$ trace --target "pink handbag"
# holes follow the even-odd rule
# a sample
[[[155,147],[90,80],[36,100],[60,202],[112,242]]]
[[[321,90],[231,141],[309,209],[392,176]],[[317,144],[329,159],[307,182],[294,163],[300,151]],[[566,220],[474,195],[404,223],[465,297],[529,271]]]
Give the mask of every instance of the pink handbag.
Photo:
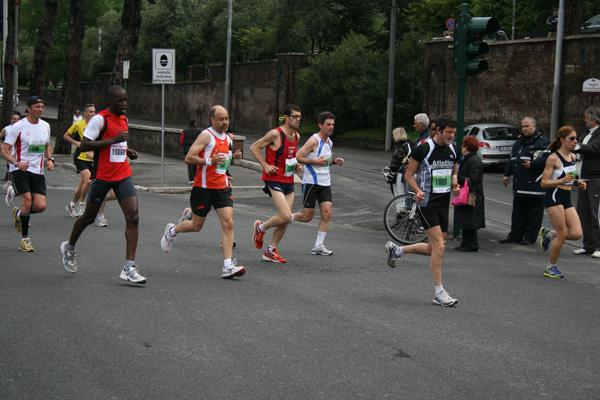
[[[452,206],[462,206],[464,205],[475,206],[475,194],[470,193],[467,178],[465,178],[465,183],[460,189],[460,195],[453,198],[451,202]]]

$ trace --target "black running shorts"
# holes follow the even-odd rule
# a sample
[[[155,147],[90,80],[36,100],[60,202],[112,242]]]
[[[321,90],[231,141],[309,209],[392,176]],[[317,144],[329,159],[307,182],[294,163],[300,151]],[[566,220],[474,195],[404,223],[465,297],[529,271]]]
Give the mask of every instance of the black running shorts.
[[[571,191],[558,188],[552,189],[547,189],[544,199],[544,207],[549,208],[555,206],[562,205],[565,210],[569,208],[573,207],[571,200]]]
[[[317,201],[321,204],[321,203],[326,202],[332,202],[332,192],[330,186],[324,186],[313,184],[303,184],[302,188],[303,202],[303,207],[309,209],[314,209]]]
[[[92,204],[101,205],[110,189],[113,189],[118,201],[137,195],[131,176],[122,180],[116,181],[104,181],[96,179],[92,180],[88,194],[88,202]]]
[[[79,173],[84,170],[86,170],[86,169],[91,171],[93,163],[94,162],[81,160],[79,159],[75,159],[74,162],[75,168],[76,166],[76,171]]]
[[[190,198],[190,204],[193,213],[201,217],[206,217],[212,207],[216,208],[233,207],[233,200],[231,188],[219,189],[208,189],[195,186],[192,190]]]
[[[44,175],[32,173],[28,171],[15,170],[11,174],[12,185],[14,189],[17,196],[29,192],[33,194],[38,194],[46,196],[46,188],[45,177]]]
[[[449,210],[448,205],[441,206],[437,206],[433,206],[421,207],[417,207],[417,212],[418,212],[422,222],[425,230],[436,226],[440,226],[442,232],[446,233],[448,232]]]

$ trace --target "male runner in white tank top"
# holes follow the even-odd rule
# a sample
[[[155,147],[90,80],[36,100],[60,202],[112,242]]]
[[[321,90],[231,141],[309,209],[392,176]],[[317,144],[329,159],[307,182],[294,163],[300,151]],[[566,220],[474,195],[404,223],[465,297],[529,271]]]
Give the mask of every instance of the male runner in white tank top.
[[[331,164],[343,165],[344,159],[340,157],[332,157],[332,142],[330,138],[334,130],[335,116],[332,112],[325,111],[318,115],[319,132],[312,135],[297,153],[296,157],[299,162],[305,165],[303,176],[303,211],[293,215],[292,221],[307,222],[311,221],[314,215],[316,202],[318,200],[321,214],[316,242],[310,254],[331,256],[333,252],[325,248],[324,242],[330,223],[332,211],[332,198],[330,172],[329,168]]]

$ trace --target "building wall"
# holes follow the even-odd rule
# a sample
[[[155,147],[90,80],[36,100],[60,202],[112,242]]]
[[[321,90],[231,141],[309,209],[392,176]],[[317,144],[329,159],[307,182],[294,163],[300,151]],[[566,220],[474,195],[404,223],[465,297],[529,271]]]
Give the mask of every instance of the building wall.
[[[306,54],[288,53],[278,55],[275,60],[231,64],[230,130],[241,133],[265,133],[279,124],[278,118],[286,104],[294,102],[297,96],[295,77],[298,71],[308,65],[310,56]],[[183,82],[172,85],[165,85],[165,123],[186,126],[190,118],[196,118],[200,127],[208,126],[210,122],[208,116],[210,108],[214,105],[224,103],[225,74],[225,64],[213,64],[209,66],[209,80],[196,82]],[[151,81],[151,75],[134,70],[127,82],[127,88],[129,101],[127,115],[131,118],[159,121],[161,117],[161,86],[145,82]],[[106,95],[110,74],[103,74],[97,82],[81,82],[78,100],[78,104],[94,103],[98,111],[106,108]],[[42,96],[48,105],[58,106],[61,90],[45,90]],[[192,76],[204,76],[204,69],[199,72],[193,69]]]
[[[538,127],[549,133],[551,120],[556,40],[540,38],[534,39],[489,43],[489,53],[482,57],[488,61],[490,67],[489,71],[468,78],[466,84],[465,125],[478,122],[490,122],[509,123],[519,126],[523,116],[531,116],[537,120]],[[560,88],[559,126],[572,124],[580,134],[584,131],[583,111],[590,105],[590,98],[582,95],[583,82],[590,78],[600,78],[600,35],[579,35],[566,37],[563,42]],[[452,70],[453,43],[451,39],[427,41],[425,48],[425,73],[423,107],[424,112],[434,116],[444,112],[457,112],[457,74]],[[600,106],[600,98],[596,98],[595,104]]]

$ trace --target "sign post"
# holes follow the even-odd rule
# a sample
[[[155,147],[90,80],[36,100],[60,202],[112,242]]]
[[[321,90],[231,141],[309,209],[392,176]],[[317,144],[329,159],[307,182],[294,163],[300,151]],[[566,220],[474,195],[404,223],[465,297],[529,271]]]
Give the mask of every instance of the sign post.
[[[175,49],[152,49],[152,58],[153,62],[152,69],[152,84],[161,84],[161,184],[164,185],[164,84],[175,84]]]
[[[583,95],[586,96],[590,97],[590,105],[594,106],[594,99],[596,96],[600,96],[600,80],[595,78],[591,78],[584,81],[583,86]]]

